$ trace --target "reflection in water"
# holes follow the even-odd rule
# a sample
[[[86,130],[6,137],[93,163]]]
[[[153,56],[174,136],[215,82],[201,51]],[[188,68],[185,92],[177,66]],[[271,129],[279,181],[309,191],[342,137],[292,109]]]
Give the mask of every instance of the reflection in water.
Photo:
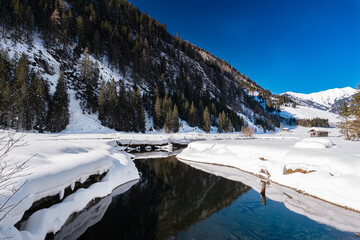
[[[298,213],[318,222],[329,225],[342,231],[355,232],[360,231],[360,214],[356,212],[350,211],[313,197],[297,192],[296,190],[273,183],[267,182],[266,187],[266,197],[278,202],[282,202],[287,208],[296,213]],[[232,180],[241,182],[245,184],[261,194],[264,186],[264,181],[252,174],[233,168],[193,162],[182,160],[183,162],[197,169]]]
[[[137,167],[142,172],[143,176],[138,185],[134,187],[124,194],[117,197],[113,201],[104,217],[99,223],[88,230],[80,239],[166,239],[172,236],[176,236],[179,232],[190,227],[200,221],[210,216],[221,209],[227,206],[241,195],[251,189],[240,182],[235,182],[197,170],[176,160],[174,156],[166,159],[140,160],[136,160]]]
[[[166,239],[170,238],[183,239],[359,239],[352,233],[342,232],[326,225],[320,224],[302,215],[293,212],[286,208],[282,201],[274,201],[268,198],[265,207],[259,194],[262,185],[259,179],[243,177],[244,181],[232,181],[214,174],[212,166],[203,171],[202,167],[196,166],[200,170],[176,160],[174,156],[163,159],[147,159],[135,161],[138,168],[143,174],[139,183],[125,193],[114,197],[107,211],[101,221],[87,230],[79,239]],[[271,183],[266,189],[266,196],[276,196]],[[230,180],[238,176],[235,172],[226,175]],[[240,182],[244,182],[257,190],[255,191]]]
[[[124,184],[115,189],[111,194],[105,197],[95,201],[94,203],[86,208],[82,211],[76,214],[73,214],[67,221],[66,225],[63,226],[59,232],[54,235],[48,234],[47,239],[62,240],[72,239],[76,239],[80,236],[90,227],[98,222],[102,219],[110,204],[112,200],[112,197],[123,193],[129,190],[132,186],[139,181],[135,180]]]

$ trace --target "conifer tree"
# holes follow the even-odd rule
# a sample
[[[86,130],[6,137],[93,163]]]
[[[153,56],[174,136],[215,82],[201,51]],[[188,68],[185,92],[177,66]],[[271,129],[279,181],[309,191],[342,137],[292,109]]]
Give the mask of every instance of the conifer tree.
[[[188,120],[189,122],[189,126],[194,127],[197,125],[198,118],[197,114],[197,110],[194,104],[194,102],[192,102],[191,105],[189,112]]]
[[[233,132],[234,130],[234,128],[231,120],[229,118],[228,121],[227,132]]]
[[[163,99],[162,104],[162,112],[161,116],[162,116],[161,120],[161,124],[164,124],[166,115],[167,115],[167,112],[171,110],[173,105],[172,102],[171,97],[166,95],[165,96]]]
[[[34,30],[35,20],[33,14],[33,13],[30,6],[28,6],[25,13],[26,25],[26,34],[27,40],[29,43],[32,39],[32,31]]]
[[[97,58],[100,54],[100,44],[101,46],[100,38],[100,34],[98,30],[95,30],[94,36],[92,44],[92,51],[95,55]]]
[[[42,132],[45,130],[46,116],[47,112],[46,111],[45,90],[44,88],[42,79],[39,79],[39,78],[38,74],[34,74],[33,78],[31,82],[31,109],[33,110],[32,114],[34,115],[35,119],[34,125],[34,129],[39,130],[37,131]]]
[[[141,95],[140,88],[137,88],[135,96],[136,98],[135,111],[136,125],[136,131],[144,133],[145,131],[145,113],[142,101]]]
[[[121,83],[120,86],[119,92],[119,96],[117,112],[118,112],[117,119],[118,126],[120,131],[130,130],[128,129],[130,128],[126,125],[129,123],[129,116],[126,114],[128,106],[127,95],[126,90],[124,84]]]
[[[69,122],[70,115],[69,110],[69,97],[67,91],[67,85],[64,77],[64,73],[62,72],[61,72],[56,88],[54,95],[50,104],[49,113],[48,125],[48,129],[52,132],[57,132],[61,131],[65,129]]]
[[[351,122],[350,132],[353,137],[359,139],[360,137],[360,85],[359,83],[357,93],[352,97],[351,101],[351,105],[350,110],[353,117],[353,119]]]
[[[28,92],[28,75],[29,67],[28,60],[27,56],[23,53],[20,59],[17,67],[15,71],[14,96],[15,100],[14,105],[14,110],[13,125],[17,130],[20,127],[28,126],[27,116]]]
[[[350,124],[351,112],[349,107],[348,106],[347,102],[344,102],[342,107],[339,113],[339,114],[342,119],[339,125],[339,127],[341,130],[340,132],[345,135],[345,139],[348,140],[350,140],[350,136],[349,132],[350,128]]]
[[[106,89],[106,84],[104,80],[103,80],[101,84],[101,85],[99,93],[98,102],[99,120],[103,123],[101,124],[106,125],[106,119],[107,111],[106,107],[107,102]]]
[[[83,53],[83,59],[81,63],[81,74],[80,78],[82,87],[80,87],[82,91],[83,91],[85,95],[85,99],[82,100],[86,101],[83,104],[86,109],[93,113],[97,111],[97,97],[96,93],[98,90],[98,85],[99,71],[97,65],[92,62],[88,53],[88,48],[85,48],[84,52]]]
[[[160,97],[158,95],[155,102],[154,110],[155,114],[154,115],[154,127],[157,129],[159,129],[161,125],[159,124],[161,124],[162,112],[162,101]]]
[[[116,83],[114,79],[112,79],[108,84],[108,108],[109,114],[108,121],[108,125],[110,128],[114,128],[116,127],[117,113],[118,115],[117,108],[118,97],[117,94]]]
[[[29,88],[26,83],[21,89],[21,94],[22,94],[20,102],[22,110],[22,121],[21,121],[23,129],[27,130],[31,130],[34,119],[34,111],[33,107],[31,103],[31,94],[29,90]]]
[[[143,107],[141,106],[142,107],[138,110],[139,112],[139,117],[138,121],[139,123],[139,127],[138,125],[139,132],[145,133],[146,129],[145,122],[145,112]]]
[[[137,126],[136,111],[135,107],[136,105],[136,96],[135,91],[130,89],[128,93],[129,104],[127,110],[126,114],[129,116],[129,127],[131,127],[126,130],[128,131],[133,131],[138,132]]]
[[[211,123],[209,110],[207,106],[206,106],[205,110],[203,114],[203,130],[208,133],[209,131],[210,133],[211,127]]]
[[[172,132],[173,126],[173,116],[171,108],[167,113],[166,116],[164,126],[164,130],[167,134],[168,133]]]
[[[219,133],[223,133],[225,130],[226,119],[225,118],[225,113],[224,111],[220,113],[219,112],[218,121],[218,131]]]
[[[172,131],[174,132],[178,132],[179,130],[179,116],[178,109],[175,103],[172,113],[172,118],[173,116],[172,125],[173,123]]]
[[[76,27],[78,39],[78,43],[80,47],[85,47],[86,42],[85,29],[84,22],[82,16],[79,16],[77,19],[76,23]]]
[[[211,125],[216,125],[216,116],[218,115],[217,112],[214,102],[213,104],[212,102],[211,107]]]
[[[4,82],[8,82],[10,78],[11,74],[11,66],[8,60],[7,59],[7,54],[0,51],[0,80],[4,80]]]

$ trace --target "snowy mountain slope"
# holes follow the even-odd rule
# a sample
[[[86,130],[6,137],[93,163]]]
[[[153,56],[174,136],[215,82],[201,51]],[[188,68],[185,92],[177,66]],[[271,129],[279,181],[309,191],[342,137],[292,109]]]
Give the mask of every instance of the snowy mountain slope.
[[[311,107],[305,106],[296,106],[296,108],[290,107],[282,107],[281,110],[280,115],[284,117],[285,118],[293,117],[299,119],[310,119],[317,118],[328,119],[330,124],[331,123],[337,123],[339,120],[339,115],[336,114],[331,112]]]
[[[351,96],[349,97],[348,97],[341,99],[337,101],[332,105],[328,111],[334,113],[338,114],[339,113],[341,108],[342,108],[344,102],[350,103],[351,99],[352,96]]]
[[[314,93],[306,94],[290,92],[286,92],[282,94],[281,95],[285,96],[295,101],[298,105],[310,107],[319,109],[324,110],[330,110],[333,104],[345,98],[349,98],[350,97],[356,93],[355,89],[350,87],[347,87],[343,88],[336,88]]]
[[[82,108],[78,106],[81,101],[82,92],[78,85],[81,65],[83,58],[83,54],[76,55],[67,53],[73,51],[70,45],[66,51],[53,47],[46,46],[39,33],[34,33],[34,41],[29,43],[21,39],[15,41],[12,34],[1,34],[0,43],[0,51],[6,52],[5,56],[17,62],[23,52],[28,57],[30,71],[36,72],[49,84],[51,96],[55,91],[55,86],[62,70],[68,83],[70,98],[70,115],[71,113],[70,125],[62,133],[75,133],[82,132],[91,133],[113,131],[108,128],[103,127],[97,118],[97,113],[92,114],[88,114]],[[243,116],[246,125],[253,125],[256,120],[260,120],[266,123],[269,118],[277,118],[266,112],[257,102],[254,102],[244,89],[234,81],[230,75],[224,73],[217,76],[224,80],[222,87],[232,89],[231,93],[224,95],[228,109],[233,109],[238,115]],[[154,82],[144,79],[134,79],[131,67],[127,67],[125,72],[118,71],[119,69],[109,66],[107,57],[96,57],[93,55],[89,55],[89,59],[98,68],[99,78],[97,87],[99,90],[101,81],[109,82],[112,78],[117,83],[123,83],[127,88],[131,88],[135,83],[140,87],[142,94],[148,94],[155,91]],[[206,65],[201,59],[192,59],[183,52],[175,49],[173,45],[168,45],[168,49],[172,49],[177,52],[182,62],[186,63],[190,66],[189,75],[195,73],[202,78],[201,92],[208,94],[210,99],[219,99],[223,91],[227,93],[228,89],[220,91],[219,83],[213,80],[211,76],[211,66]],[[163,53],[161,54],[167,58],[167,71],[176,78],[177,85],[179,81],[177,70],[180,66],[174,58]],[[242,75],[236,72],[238,78],[240,79]],[[169,86],[165,85],[165,91],[168,91]],[[147,125],[147,129],[154,128]],[[98,94],[96,90],[94,94]]]
[[[70,92],[70,101],[69,106],[70,116],[70,120],[69,125],[60,133],[65,134],[91,134],[102,133],[104,134],[117,132],[114,130],[106,127],[102,125],[98,118],[97,114],[89,114],[82,111],[79,101],[75,99],[75,93],[72,89]]]
[[[6,53],[9,58],[19,60],[22,53],[27,54],[30,65],[29,67],[35,72],[38,72],[43,78],[47,80],[50,86],[50,92],[52,95],[55,91],[55,87],[60,74],[60,69],[61,63],[54,58],[55,53],[51,51],[44,46],[43,40],[39,38],[38,34],[34,34],[34,41],[30,44],[23,41],[16,41],[11,37],[0,32],[0,51]]]

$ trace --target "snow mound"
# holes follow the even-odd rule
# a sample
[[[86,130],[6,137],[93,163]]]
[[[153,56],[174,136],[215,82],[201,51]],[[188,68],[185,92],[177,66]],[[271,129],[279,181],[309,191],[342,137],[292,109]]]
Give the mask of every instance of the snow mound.
[[[34,213],[28,220],[26,224],[25,229],[21,232],[23,239],[45,239],[47,233],[51,232],[55,233],[60,230],[62,226],[66,223],[66,221],[73,213],[78,212],[85,208],[90,201],[96,198],[101,198],[110,194],[115,188],[119,186],[119,181],[125,183],[138,178],[137,173],[129,174],[129,170],[125,169],[121,163],[117,161],[109,171],[109,172],[102,181],[94,184],[87,189],[80,189],[66,198],[64,201],[59,204],[54,205],[49,208],[40,210]]]
[[[306,138],[297,143],[295,145],[296,148],[316,148],[321,149],[330,148],[334,145],[331,140],[323,138]]]

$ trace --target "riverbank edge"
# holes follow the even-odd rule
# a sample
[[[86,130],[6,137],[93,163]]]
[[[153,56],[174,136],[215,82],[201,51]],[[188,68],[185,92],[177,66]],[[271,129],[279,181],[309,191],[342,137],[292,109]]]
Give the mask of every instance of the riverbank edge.
[[[29,240],[36,239],[45,239],[46,235],[50,233],[57,233],[66,223],[66,222],[72,215],[82,211],[95,199],[103,198],[111,194],[116,189],[128,183],[139,180],[139,173],[133,162],[132,155],[123,152],[123,157],[127,160],[127,164],[123,164],[123,159],[119,159],[113,160],[113,165],[101,180],[92,184],[87,189],[80,188],[66,197],[62,201],[47,208],[41,209],[33,213],[29,218],[23,229],[19,230],[14,227],[15,226],[8,222],[1,227],[10,229],[12,239],[25,239]]]
[[[295,190],[297,192],[314,198],[330,204],[335,206],[340,207],[346,210],[352,211],[360,214],[360,211],[350,207],[334,203],[325,199],[320,198],[314,195],[304,192],[301,190],[282,184],[279,183],[275,181],[265,177],[262,175],[256,174],[252,172],[244,170],[240,168],[230,165],[220,164],[216,163],[204,162],[200,161],[190,160],[176,156],[176,158],[180,161],[184,162],[184,163],[188,162],[199,163],[204,164],[217,166],[228,167],[236,169],[248,174],[250,174],[257,177],[262,180],[265,180],[278,185],[284,187]]]

